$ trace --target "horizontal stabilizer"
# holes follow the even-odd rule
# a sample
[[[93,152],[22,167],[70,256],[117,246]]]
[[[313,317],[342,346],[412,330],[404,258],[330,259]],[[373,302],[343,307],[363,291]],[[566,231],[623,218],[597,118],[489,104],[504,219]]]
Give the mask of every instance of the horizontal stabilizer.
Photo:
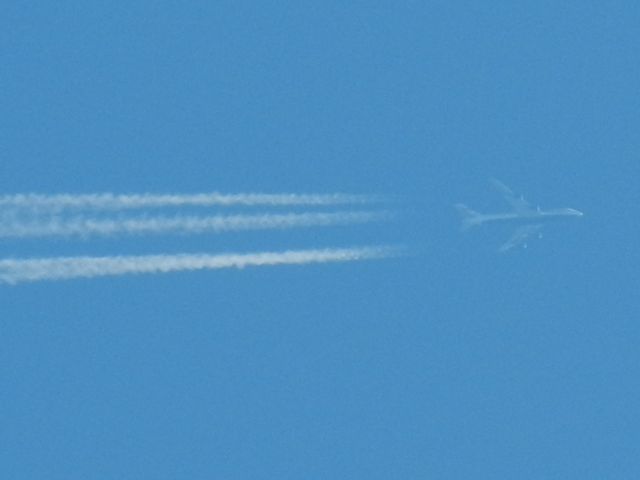
[[[477,225],[480,225],[482,222],[481,214],[473,210],[464,204],[459,203],[454,205],[454,206],[461,216],[462,220],[462,225],[461,227],[463,231]]]

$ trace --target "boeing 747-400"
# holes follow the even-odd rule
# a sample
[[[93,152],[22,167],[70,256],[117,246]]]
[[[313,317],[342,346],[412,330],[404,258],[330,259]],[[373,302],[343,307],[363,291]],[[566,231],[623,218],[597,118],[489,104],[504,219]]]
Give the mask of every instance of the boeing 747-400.
[[[512,211],[501,213],[479,213],[462,204],[456,204],[455,206],[462,216],[462,226],[463,230],[488,223],[500,222],[505,223],[514,223],[518,225],[512,236],[500,247],[499,251],[504,252],[520,245],[526,246],[527,239],[533,235],[539,235],[544,224],[552,220],[564,219],[574,217],[581,217],[584,213],[572,208],[560,208],[545,210],[533,206],[523,198],[515,195],[512,190],[498,180],[492,179],[491,183],[504,197],[511,206]]]

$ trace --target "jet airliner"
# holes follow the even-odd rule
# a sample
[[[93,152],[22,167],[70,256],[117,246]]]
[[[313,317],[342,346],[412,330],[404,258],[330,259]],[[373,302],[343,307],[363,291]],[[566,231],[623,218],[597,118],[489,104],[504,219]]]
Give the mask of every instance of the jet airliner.
[[[491,179],[491,183],[503,196],[511,206],[511,212],[485,214],[477,212],[462,204],[456,204],[455,206],[462,216],[462,229],[464,230],[487,223],[515,223],[519,225],[509,239],[499,248],[499,252],[505,252],[519,245],[526,247],[527,238],[537,234],[540,238],[543,225],[549,221],[583,216],[582,212],[572,208],[560,208],[543,210],[538,207],[534,207],[521,196],[516,196],[511,189],[496,179]]]

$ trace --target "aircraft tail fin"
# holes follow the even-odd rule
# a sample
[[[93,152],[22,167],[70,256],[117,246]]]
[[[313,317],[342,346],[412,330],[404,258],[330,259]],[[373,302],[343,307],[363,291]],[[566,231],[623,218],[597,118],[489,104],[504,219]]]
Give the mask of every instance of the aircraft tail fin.
[[[456,209],[459,213],[462,219],[462,225],[461,227],[463,231],[475,226],[482,224],[481,214],[473,210],[464,204],[459,203],[454,205]]]

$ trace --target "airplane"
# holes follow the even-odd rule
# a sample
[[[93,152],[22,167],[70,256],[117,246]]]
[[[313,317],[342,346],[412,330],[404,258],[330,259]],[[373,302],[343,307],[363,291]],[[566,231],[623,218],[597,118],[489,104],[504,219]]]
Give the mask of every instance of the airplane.
[[[511,237],[499,248],[499,252],[504,252],[521,245],[526,248],[528,238],[537,234],[539,238],[543,237],[540,232],[545,224],[549,221],[584,216],[581,211],[571,208],[559,208],[547,210],[543,210],[539,207],[534,207],[521,196],[516,196],[511,189],[496,179],[490,179],[492,184],[503,196],[510,205],[513,211],[504,213],[493,213],[485,214],[477,212],[460,203],[454,205],[462,217],[462,231],[475,226],[480,226],[486,223],[514,223],[519,224]]]

